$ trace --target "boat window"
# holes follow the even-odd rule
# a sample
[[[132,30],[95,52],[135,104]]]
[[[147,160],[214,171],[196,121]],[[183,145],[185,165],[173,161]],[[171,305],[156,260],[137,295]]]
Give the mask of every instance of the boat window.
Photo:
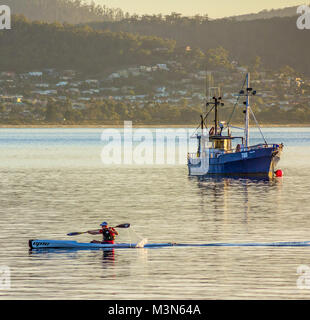
[[[221,140],[215,140],[214,143],[214,148],[219,149],[224,149],[226,151],[231,149],[231,140],[229,139],[225,139]]]
[[[215,141],[214,142],[214,148],[219,149],[224,149],[224,141],[222,140],[217,140]]]

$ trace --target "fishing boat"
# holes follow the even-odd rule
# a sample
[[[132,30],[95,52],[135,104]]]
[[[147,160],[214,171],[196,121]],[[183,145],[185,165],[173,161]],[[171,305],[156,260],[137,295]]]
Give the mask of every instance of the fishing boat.
[[[188,166],[189,176],[196,176],[200,177],[209,176],[254,177],[272,178],[276,176],[282,176],[282,171],[275,168],[280,160],[283,144],[267,143],[260,127],[250,106],[250,98],[256,95],[256,91],[250,87],[250,74],[247,73],[242,88],[239,92],[235,108],[242,96],[245,99],[244,104],[245,108],[244,112],[245,116],[244,124],[244,128],[233,127],[229,123],[219,122],[218,115],[218,108],[224,105],[220,96],[213,96],[212,101],[207,102],[207,108],[211,107],[209,111],[205,115],[201,115],[201,120],[200,124],[192,138],[196,138],[198,142],[198,147],[197,152],[188,154]],[[265,143],[254,145],[250,145],[249,138],[250,113],[252,115],[256,123]],[[214,109],[214,124],[209,130],[207,127],[207,120],[208,116]],[[243,134],[239,136],[233,136],[231,131],[233,128],[242,130]]]
[[[29,240],[29,246],[31,250],[62,249],[68,249],[72,250],[77,249],[81,250],[86,249],[112,249],[137,248],[137,244],[135,243],[100,244],[96,243],[81,243],[76,241],[60,240]],[[180,243],[145,243],[142,245],[138,246],[138,248],[144,247],[145,248],[153,248],[176,247],[310,247],[310,241],[301,241],[297,242],[281,242],[259,243],[252,242],[246,243],[208,243],[202,244]]]

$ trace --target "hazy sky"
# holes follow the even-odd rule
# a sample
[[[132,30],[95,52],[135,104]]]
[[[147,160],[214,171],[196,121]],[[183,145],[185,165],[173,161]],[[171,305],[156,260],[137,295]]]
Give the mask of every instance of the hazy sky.
[[[145,13],[152,14],[177,12],[186,15],[203,14],[207,13],[212,18],[216,18],[228,16],[237,15],[248,13],[254,13],[264,9],[281,8],[308,3],[310,1],[294,0],[95,0],[96,3],[100,4],[104,4],[109,7],[120,8],[127,12],[141,14]]]

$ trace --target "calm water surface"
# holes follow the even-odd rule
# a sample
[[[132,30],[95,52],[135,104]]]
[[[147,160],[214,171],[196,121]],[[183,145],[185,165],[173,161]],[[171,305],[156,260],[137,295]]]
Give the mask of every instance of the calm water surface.
[[[250,247],[216,248],[212,247],[143,249],[121,249],[113,251],[72,251],[32,253],[28,250],[28,239],[72,239],[66,236],[67,232],[95,229],[104,219],[113,224],[130,222],[134,229],[121,231],[119,241],[126,242],[145,237],[151,242],[179,242],[193,243],[263,241],[299,241],[310,240],[310,128],[265,128],[264,132],[269,142],[284,142],[285,148],[279,167],[284,171],[284,178],[273,181],[261,181],[224,179],[199,181],[188,177],[186,165],[107,166],[102,164],[100,155],[104,144],[100,139],[102,129],[0,129],[0,136],[0,244],[0,266],[9,266],[11,271],[11,290],[0,290],[0,299],[299,299],[310,299],[310,290],[297,288],[297,268],[301,265],[310,265],[310,248],[264,248]],[[87,242],[93,239],[89,234],[73,238]],[[252,131],[253,144],[260,142],[258,131]]]

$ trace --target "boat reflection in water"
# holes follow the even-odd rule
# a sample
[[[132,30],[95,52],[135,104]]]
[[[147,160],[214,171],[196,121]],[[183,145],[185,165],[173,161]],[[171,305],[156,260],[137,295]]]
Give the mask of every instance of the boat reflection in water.
[[[201,220],[201,228],[204,234],[209,234],[213,241],[226,239],[238,242],[245,239],[258,240],[261,236],[257,230],[264,225],[269,226],[273,223],[277,224],[277,219],[282,213],[285,207],[282,196],[282,178],[266,179],[261,179],[214,177],[189,177],[189,180],[193,182],[193,190],[196,184],[196,192],[200,200],[199,204],[200,212],[198,211],[195,218]],[[251,237],[257,233],[257,239]]]

